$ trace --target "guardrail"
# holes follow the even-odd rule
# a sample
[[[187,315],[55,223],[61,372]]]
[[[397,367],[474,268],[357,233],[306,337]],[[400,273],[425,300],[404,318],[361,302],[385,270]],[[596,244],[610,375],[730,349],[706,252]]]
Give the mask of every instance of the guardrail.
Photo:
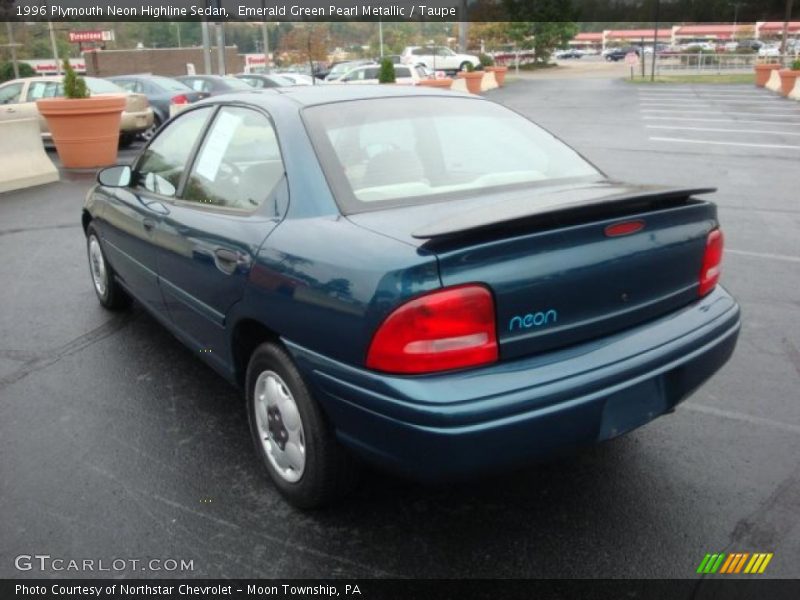
[[[798,58],[797,55],[788,55],[769,57],[765,57],[754,54],[731,54],[687,53],[680,54],[659,55],[656,64],[656,73],[671,73],[676,71],[710,73],[748,72],[753,70],[754,65],[759,64],[771,63],[780,64],[787,67]],[[650,54],[647,58],[648,67],[652,58]]]

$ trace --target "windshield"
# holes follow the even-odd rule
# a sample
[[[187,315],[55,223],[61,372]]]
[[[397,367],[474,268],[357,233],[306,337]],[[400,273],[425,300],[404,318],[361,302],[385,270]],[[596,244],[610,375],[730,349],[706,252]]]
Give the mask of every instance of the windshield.
[[[473,195],[489,188],[526,185],[554,180],[600,175],[598,171],[573,150],[544,130],[511,110],[490,102],[466,98],[412,97],[362,100],[315,106],[305,109],[304,116],[321,163],[342,211],[347,214],[391,206],[432,202]]]

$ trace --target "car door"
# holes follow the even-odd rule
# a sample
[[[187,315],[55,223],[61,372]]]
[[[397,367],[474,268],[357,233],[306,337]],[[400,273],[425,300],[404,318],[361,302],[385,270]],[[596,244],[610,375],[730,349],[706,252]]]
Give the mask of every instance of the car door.
[[[204,107],[183,113],[159,132],[134,164],[130,187],[106,189],[108,198],[100,218],[103,245],[110,263],[127,288],[152,311],[166,317],[166,310],[157,279],[156,248],[158,227],[163,216],[169,215],[180,182],[184,176],[193,146],[198,142],[208,120],[213,112],[213,107]]]
[[[266,114],[257,109],[235,105],[222,105],[209,127],[193,161],[178,198],[163,217],[158,233],[158,270],[160,286],[174,327],[206,360],[223,371],[231,362],[225,331],[226,316],[233,305],[241,299],[254,257],[265,239],[282,217],[288,202],[288,193],[282,160],[274,127]]]
[[[24,102],[25,92],[25,81],[14,81],[0,86],[0,121],[34,117],[40,117],[35,104],[29,104]]]

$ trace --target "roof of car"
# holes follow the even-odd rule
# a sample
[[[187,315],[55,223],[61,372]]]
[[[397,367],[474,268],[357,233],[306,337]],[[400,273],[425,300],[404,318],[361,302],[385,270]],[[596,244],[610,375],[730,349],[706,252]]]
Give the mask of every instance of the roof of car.
[[[247,102],[258,102],[258,94],[279,94],[282,98],[289,99],[302,106],[308,106],[347,101],[400,97],[420,97],[425,96],[448,97],[482,99],[481,97],[463,93],[433,88],[402,85],[352,85],[348,86],[330,85],[314,85],[310,86],[292,86],[267,90],[256,90],[239,94],[226,95],[227,99],[237,97],[241,100]]]

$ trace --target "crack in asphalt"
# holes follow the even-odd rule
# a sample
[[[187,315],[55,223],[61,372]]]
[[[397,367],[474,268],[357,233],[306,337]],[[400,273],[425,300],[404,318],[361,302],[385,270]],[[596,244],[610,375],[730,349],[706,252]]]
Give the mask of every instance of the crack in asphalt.
[[[52,365],[64,358],[82,350],[116,333],[129,324],[141,315],[141,310],[135,310],[116,316],[98,327],[64,344],[53,351],[25,362],[21,367],[0,379],[0,389],[17,382],[34,372]]]
[[[71,223],[67,224],[62,224],[42,226],[37,226],[0,230],[0,236],[36,231],[44,231],[58,229],[66,229],[83,227],[80,223]]]

